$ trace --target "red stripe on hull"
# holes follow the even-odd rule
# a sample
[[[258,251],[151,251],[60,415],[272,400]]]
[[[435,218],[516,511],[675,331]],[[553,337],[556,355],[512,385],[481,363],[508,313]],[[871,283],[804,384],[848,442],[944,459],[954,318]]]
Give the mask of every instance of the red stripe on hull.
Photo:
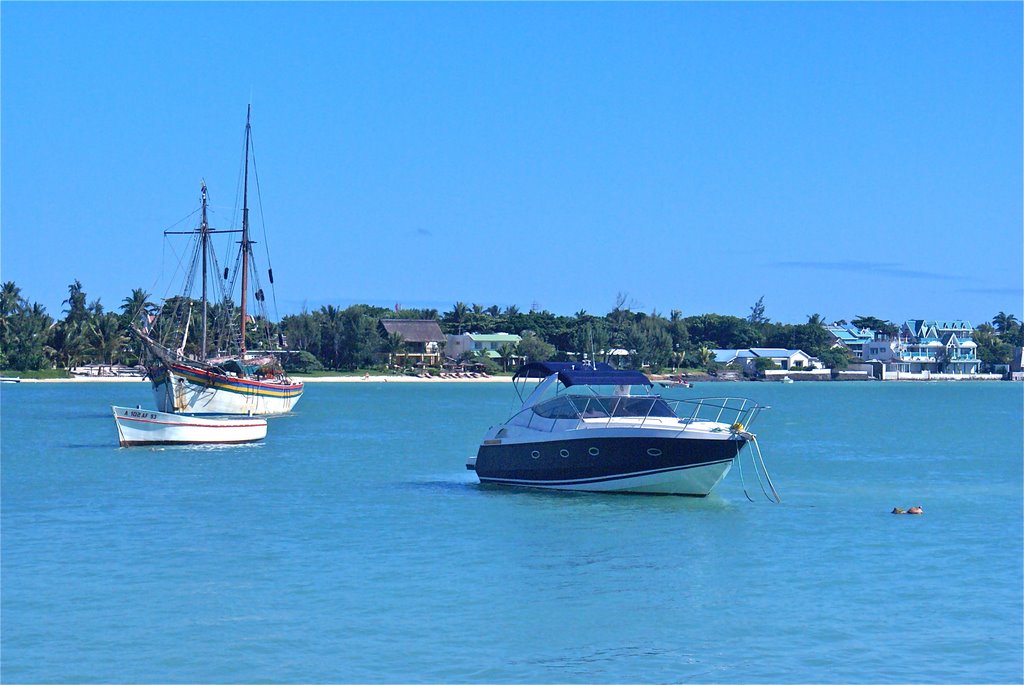
[[[191,427],[215,429],[228,428],[258,427],[262,427],[265,423],[229,424],[216,425],[201,423],[191,423],[167,422],[127,417],[118,417],[118,421],[133,421],[143,423],[181,427]]]

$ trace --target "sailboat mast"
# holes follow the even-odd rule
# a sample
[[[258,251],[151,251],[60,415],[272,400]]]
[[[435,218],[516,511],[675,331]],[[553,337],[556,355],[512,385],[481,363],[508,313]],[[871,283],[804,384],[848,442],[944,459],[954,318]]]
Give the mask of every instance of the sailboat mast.
[[[207,305],[208,301],[207,292],[207,260],[208,234],[209,230],[207,216],[207,191],[204,180],[202,182],[201,191],[202,201],[201,239],[202,243],[202,346],[200,355],[200,359],[205,361],[207,357]]]
[[[245,340],[247,317],[247,298],[249,253],[250,249],[247,195],[248,189],[248,163],[251,132],[250,126],[251,104],[247,107],[247,118],[245,134],[245,161],[243,197],[242,234],[241,294],[240,303],[241,323],[240,353],[243,358],[247,347]]]

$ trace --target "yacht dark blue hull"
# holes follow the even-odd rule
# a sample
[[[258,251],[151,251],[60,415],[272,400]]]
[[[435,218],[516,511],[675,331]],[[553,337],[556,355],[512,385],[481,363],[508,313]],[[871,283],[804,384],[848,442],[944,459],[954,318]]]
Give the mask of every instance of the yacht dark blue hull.
[[[481,482],[516,486],[588,491],[618,491],[705,497],[727,473],[746,441],[742,438],[712,439],[650,436],[624,437],[589,436],[570,439],[514,443],[485,442],[479,449],[475,462],[466,466],[475,470]]]

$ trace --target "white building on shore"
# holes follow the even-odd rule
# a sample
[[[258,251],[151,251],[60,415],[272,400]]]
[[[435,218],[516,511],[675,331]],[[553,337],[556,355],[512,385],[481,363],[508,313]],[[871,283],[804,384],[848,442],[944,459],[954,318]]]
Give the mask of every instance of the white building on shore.
[[[501,359],[499,351],[505,344],[514,347],[523,339],[519,335],[506,333],[483,334],[479,333],[466,333],[457,335],[447,335],[447,341],[445,353],[449,357],[457,359],[465,353],[470,352],[480,355],[485,355],[493,359]]]
[[[876,376],[886,379],[895,378],[899,379],[949,377],[975,377],[979,375],[980,363],[976,353],[977,345],[972,339],[974,330],[970,322],[962,320],[946,321],[914,319],[905,321],[895,337],[879,336],[863,345],[863,360],[877,369]]]
[[[801,350],[792,350],[780,348],[750,348],[746,349],[714,349],[715,361],[723,365],[736,364],[742,366],[745,373],[752,375],[756,373],[757,359],[769,359],[773,361],[777,369],[783,371],[811,371],[823,367],[818,359],[809,355]]]

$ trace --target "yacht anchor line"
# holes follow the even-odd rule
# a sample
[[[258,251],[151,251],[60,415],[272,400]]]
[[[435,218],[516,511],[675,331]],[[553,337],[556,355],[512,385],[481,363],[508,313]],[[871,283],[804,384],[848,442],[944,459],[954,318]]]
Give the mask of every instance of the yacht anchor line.
[[[589,365],[551,362],[531,362],[522,366],[512,378],[520,397],[528,379],[541,379],[520,410],[505,422],[488,430],[476,456],[469,459],[467,469],[475,471],[481,483],[563,490],[665,494],[704,497],[725,477],[747,443],[756,444],[756,437],[748,429],[765,407],[744,398],[666,399],[650,392],[653,383],[641,372],[618,370],[606,364]]]
[[[191,231],[167,231],[164,235],[185,234],[193,236],[192,256],[182,294],[167,301],[160,316],[154,320],[143,311],[143,323],[132,328],[146,348],[150,358],[147,368],[157,407],[161,412],[270,415],[290,412],[303,393],[303,383],[291,381],[284,372],[277,347],[284,347],[284,339],[270,340],[265,296],[254,267],[253,242],[250,237],[248,193],[251,143],[250,106],[245,126],[245,159],[240,230],[211,229],[207,220],[208,198],[205,182],[201,187],[201,220],[198,228]],[[230,269],[225,266],[221,280],[212,238],[216,234],[240,234],[239,252],[233,277],[228,281]],[[266,334],[265,351],[255,351],[247,348],[247,329],[258,331],[261,324]],[[197,303],[190,296],[197,272],[201,273],[201,297]],[[239,309],[236,313],[232,295],[238,275],[240,279]],[[198,318],[199,339],[189,337],[194,315]],[[210,289],[220,293],[219,301],[211,302]],[[269,287],[273,287],[273,270],[268,268]],[[258,312],[256,318],[249,313],[253,301]],[[219,324],[210,340],[211,321]],[[192,311],[199,304],[200,312]]]

